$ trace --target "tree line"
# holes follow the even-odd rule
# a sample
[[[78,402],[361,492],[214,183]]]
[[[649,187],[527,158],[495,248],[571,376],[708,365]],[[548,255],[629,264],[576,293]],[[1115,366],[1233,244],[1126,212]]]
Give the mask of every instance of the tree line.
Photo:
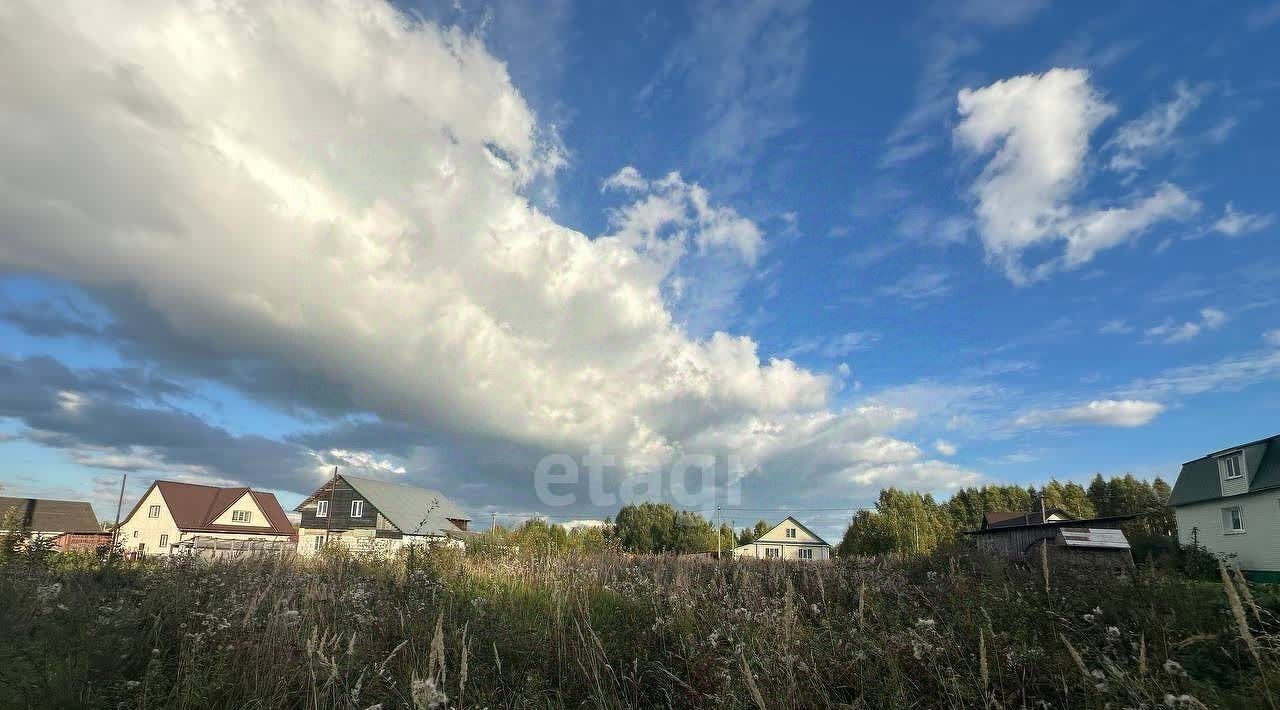
[[[985,512],[1026,512],[1038,510],[1042,497],[1046,509],[1058,508],[1074,518],[1092,518],[1139,513],[1144,515],[1124,525],[1126,535],[1142,537],[1176,536],[1176,524],[1172,510],[1168,505],[1170,486],[1160,477],[1148,482],[1127,474],[1106,479],[1097,473],[1086,488],[1078,483],[1053,480],[1040,488],[1011,485],[991,485],[961,489],[946,501],[938,502],[930,495],[890,488],[881,491],[873,510],[862,510],[855,514],[838,548],[841,555],[866,555],[892,552],[926,553],[959,539],[963,532],[980,528]]]
[[[1105,479],[1099,474],[1086,486],[1052,480],[1040,488],[1014,485],[989,485],[962,489],[939,503],[932,495],[892,488],[882,490],[872,510],[859,510],[853,517],[836,551],[842,555],[866,555],[890,553],[927,553],[960,539],[964,531],[979,529],[985,512],[1026,512],[1038,510],[1041,497],[1046,508],[1059,508],[1076,519],[1143,513],[1124,527],[1130,537],[1155,537],[1176,535],[1176,525],[1168,500],[1171,487],[1160,477],[1148,482],[1128,475]],[[627,504],[601,526],[567,528],[535,518],[515,527],[496,526],[484,539],[528,551],[565,552],[592,552],[615,550],[636,553],[678,554],[723,551],[754,541],[774,526],[763,519],[738,531],[726,524],[717,525],[695,512],[678,510],[666,503]]]

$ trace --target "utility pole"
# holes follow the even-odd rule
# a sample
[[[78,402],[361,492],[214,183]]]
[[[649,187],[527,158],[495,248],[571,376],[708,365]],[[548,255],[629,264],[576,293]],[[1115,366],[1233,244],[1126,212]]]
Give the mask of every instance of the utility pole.
[[[332,518],[335,513],[333,504],[334,494],[336,487],[336,480],[339,468],[335,465],[330,485],[328,508],[326,519],[326,527],[324,540],[324,544],[328,546],[330,539]]]
[[[720,515],[721,517],[721,506],[717,505],[716,510],[716,527],[715,531],[717,539],[717,561],[721,558],[722,541]]]
[[[118,531],[125,487],[127,479],[127,473],[122,475],[122,478],[115,519],[115,523],[112,530],[111,546],[109,552],[108,563],[114,558],[117,541]]]

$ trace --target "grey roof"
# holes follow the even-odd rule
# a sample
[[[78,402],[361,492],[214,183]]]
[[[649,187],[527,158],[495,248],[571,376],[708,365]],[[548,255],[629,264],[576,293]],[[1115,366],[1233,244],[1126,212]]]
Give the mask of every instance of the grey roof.
[[[341,475],[364,499],[404,534],[430,534],[458,532],[459,528],[449,520],[468,520],[472,519],[439,491],[345,475]]]
[[[1225,449],[1185,463],[1182,467],[1170,497],[1170,505],[1176,506],[1222,498],[1221,494],[1217,456],[1238,450],[1244,451],[1250,492],[1280,487],[1280,434]]]
[[[2,519],[12,511],[18,518],[23,526],[34,532],[91,532],[100,530],[99,523],[89,502],[25,498],[0,497],[0,525],[4,524]]]

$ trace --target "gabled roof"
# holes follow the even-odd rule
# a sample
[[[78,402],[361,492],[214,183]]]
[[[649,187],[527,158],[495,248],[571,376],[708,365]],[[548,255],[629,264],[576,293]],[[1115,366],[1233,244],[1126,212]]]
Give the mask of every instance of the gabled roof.
[[[1039,511],[1029,512],[987,512],[983,514],[983,529],[1037,525],[1043,524],[1047,518],[1058,515],[1070,521],[1075,519],[1060,508],[1053,507],[1045,510],[1043,517]]]
[[[1170,505],[1183,505],[1222,498],[1217,458],[1225,454],[1237,451],[1244,451],[1249,492],[1280,487],[1280,433],[1273,436],[1221,450],[1183,464],[1170,496]]]
[[[294,536],[296,531],[274,495],[244,487],[218,487],[199,484],[159,480],[151,485],[125,519],[132,519],[153,489],[159,489],[177,527],[184,532],[218,532]],[[215,524],[216,520],[246,494],[250,494],[263,513],[270,527]]]
[[[739,545],[736,549],[754,544],[765,536],[781,527],[789,521],[805,531],[820,543],[828,547],[832,547],[821,536],[814,532],[794,517],[788,516],[751,542],[744,545]],[[771,540],[768,544],[775,544]],[[802,543],[805,544],[815,544],[813,543]]]
[[[471,521],[470,516],[465,513],[452,501],[436,490],[341,474],[340,478],[347,482],[363,499],[401,532],[410,535],[431,535],[463,532],[451,520]],[[314,498],[315,494],[302,503],[304,504]]]
[[[97,519],[89,502],[28,498],[0,497],[0,528],[4,525],[6,516],[15,511],[23,527],[35,532],[93,532],[101,530]]]

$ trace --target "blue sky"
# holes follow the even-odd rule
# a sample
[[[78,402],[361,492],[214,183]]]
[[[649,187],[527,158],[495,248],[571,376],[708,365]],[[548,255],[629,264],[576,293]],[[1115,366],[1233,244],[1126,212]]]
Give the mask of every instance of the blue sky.
[[[515,7],[465,2],[392,6],[372,0],[331,0],[308,7],[194,10],[133,3],[87,12],[70,4],[21,2],[0,18],[4,33],[31,39],[4,47],[0,150],[0,476],[5,493],[86,498],[107,518],[120,474],[129,472],[132,495],[156,477],[256,485],[293,504],[332,468],[439,487],[482,518],[494,511],[566,520],[610,515],[581,489],[572,506],[552,506],[537,497],[532,475],[545,456],[601,450],[618,458],[606,489],[703,452],[718,458],[719,483],[740,480],[743,508],[861,506],[890,484],[945,494],[957,486],[1129,472],[1172,479],[1181,460],[1275,432],[1280,412],[1280,226],[1275,219],[1280,3],[1166,5],[1021,2],[902,3],[880,6],[765,1],[615,6],[554,0]],[[813,512],[814,527],[838,535],[845,512]],[[50,75],[24,71],[57,58],[63,67]]]

